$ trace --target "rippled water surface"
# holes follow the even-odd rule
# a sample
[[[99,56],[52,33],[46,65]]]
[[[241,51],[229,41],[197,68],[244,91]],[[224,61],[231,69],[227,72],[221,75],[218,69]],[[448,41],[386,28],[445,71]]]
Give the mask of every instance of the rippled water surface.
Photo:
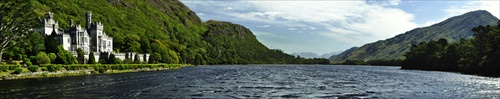
[[[148,98],[496,98],[500,97],[500,78],[494,78],[445,72],[406,70],[401,70],[397,67],[342,66],[316,65],[232,65],[228,66],[201,66],[187,67],[177,70],[173,70],[105,75],[36,79],[16,80],[0,81],[0,98],[17,98],[21,97],[32,98]]]

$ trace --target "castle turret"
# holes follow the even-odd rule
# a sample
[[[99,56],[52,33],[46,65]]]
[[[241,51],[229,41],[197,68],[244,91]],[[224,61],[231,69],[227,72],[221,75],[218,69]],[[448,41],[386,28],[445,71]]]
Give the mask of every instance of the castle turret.
[[[45,19],[48,20],[53,18],[53,14],[50,12],[46,12],[45,15]]]
[[[88,30],[91,26],[91,20],[92,14],[89,10],[87,13],[86,11],[86,27]]]
[[[73,19],[70,19],[70,27],[73,27],[74,25]]]

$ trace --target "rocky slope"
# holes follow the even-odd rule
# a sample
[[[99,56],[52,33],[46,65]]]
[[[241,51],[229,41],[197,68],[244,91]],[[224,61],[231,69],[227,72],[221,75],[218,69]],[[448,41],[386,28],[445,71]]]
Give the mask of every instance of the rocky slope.
[[[340,63],[346,60],[361,60],[386,59],[397,59],[404,58],[403,53],[408,52],[411,45],[424,41],[436,40],[440,38],[444,38],[450,41],[456,41],[462,38],[467,38],[472,37],[473,33],[471,29],[480,25],[494,25],[499,19],[495,17],[490,13],[484,10],[479,10],[466,13],[458,16],[452,17],[444,21],[427,27],[417,28],[396,36],[388,39],[366,44],[360,47],[354,47],[338,55],[333,56],[329,59],[333,63]]]

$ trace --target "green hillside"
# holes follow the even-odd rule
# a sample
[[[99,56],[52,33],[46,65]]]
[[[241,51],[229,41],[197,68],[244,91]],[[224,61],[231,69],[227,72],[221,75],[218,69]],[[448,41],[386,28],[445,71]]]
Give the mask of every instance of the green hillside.
[[[114,52],[121,52],[156,53],[161,54],[161,63],[181,63],[204,64],[224,64],[247,63],[285,63],[293,61],[294,57],[279,50],[272,50],[267,48],[258,41],[249,29],[239,25],[226,22],[210,21],[206,23],[202,22],[198,16],[181,2],[177,0],[34,0],[33,2],[37,16],[41,18],[45,12],[54,12],[54,18],[58,21],[61,28],[65,28],[69,27],[69,20],[73,19],[75,23],[84,26],[85,20],[85,12],[92,11],[92,22],[102,22],[104,25],[104,31],[113,38]],[[3,59],[10,59],[5,57]]]
[[[209,59],[213,59],[215,60],[210,60],[219,64],[225,63],[238,64],[261,63],[290,63],[294,62],[295,57],[291,55],[285,54],[280,50],[270,50],[265,46],[259,42],[250,30],[246,28],[241,25],[235,24],[228,22],[223,22],[211,20],[206,22],[206,27],[209,29],[203,35],[203,39],[208,42],[210,46],[208,47],[209,51],[208,55]]]
[[[480,25],[495,25],[498,19],[490,13],[484,10],[475,11],[469,12],[459,16],[452,17],[444,21],[427,27],[417,28],[391,38],[367,44],[357,48],[352,48],[346,51],[339,55],[330,57],[330,61],[333,63],[340,63],[346,60],[364,60],[383,59],[387,60],[392,59],[399,59],[404,58],[404,53],[409,51],[411,45],[417,44],[424,41],[437,40],[440,38],[444,38],[452,42],[457,41],[461,38],[467,38],[472,37],[473,33],[471,29]]]

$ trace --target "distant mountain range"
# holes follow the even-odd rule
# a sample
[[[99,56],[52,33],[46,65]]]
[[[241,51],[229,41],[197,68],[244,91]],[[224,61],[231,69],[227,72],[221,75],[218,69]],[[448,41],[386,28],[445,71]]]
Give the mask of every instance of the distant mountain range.
[[[299,56],[305,58],[327,58],[327,59],[334,55],[336,55],[340,53],[341,52],[334,52],[322,54],[320,55],[316,53],[312,52],[302,52],[298,53],[292,53],[290,54],[296,57]]]
[[[490,13],[484,10],[479,10],[466,13],[462,15],[452,17],[445,20],[441,22],[427,27],[417,28],[398,35],[394,37],[384,40],[380,40],[372,43],[366,44],[360,47],[354,47],[347,50],[343,52],[338,55],[334,55],[329,58],[332,63],[339,63],[343,62],[347,60],[361,60],[386,59],[400,59],[404,58],[404,53],[408,52],[412,44],[417,44],[424,41],[436,40],[440,38],[444,38],[451,42],[457,41],[462,38],[468,38],[473,35],[472,28],[482,25],[494,25],[499,19],[494,16]],[[396,27],[387,27],[390,28],[398,28]]]

